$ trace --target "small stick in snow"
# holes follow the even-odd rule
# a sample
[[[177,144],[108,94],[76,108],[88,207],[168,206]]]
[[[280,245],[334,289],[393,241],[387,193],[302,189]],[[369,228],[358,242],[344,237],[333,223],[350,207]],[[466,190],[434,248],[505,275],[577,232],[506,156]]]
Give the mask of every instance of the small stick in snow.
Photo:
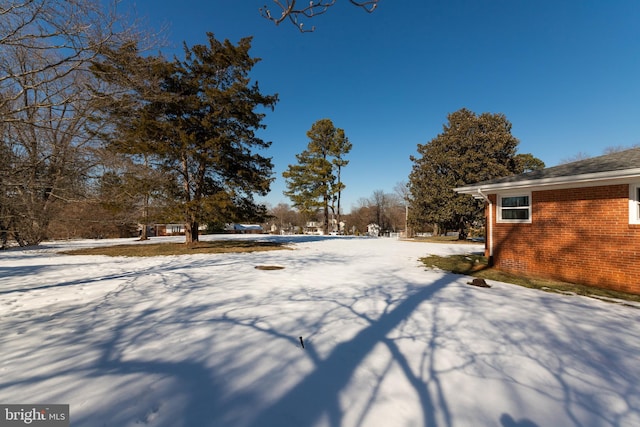
[[[303,349],[304,349],[304,346],[303,337],[299,337],[300,342]]]

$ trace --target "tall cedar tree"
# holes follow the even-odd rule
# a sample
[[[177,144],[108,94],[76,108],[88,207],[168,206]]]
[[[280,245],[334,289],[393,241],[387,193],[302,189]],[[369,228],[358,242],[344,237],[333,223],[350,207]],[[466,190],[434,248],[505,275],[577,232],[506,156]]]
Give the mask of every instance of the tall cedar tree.
[[[251,84],[248,74],[259,59],[250,57],[251,38],[242,38],[236,46],[227,40],[221,42],[208,32],[208,45],[184,46],[185,59],[168,61],[161,57],[141,57],[132,45],[110,55],[111,61],[96,64],[95,72],[111,83],[122,85],[128,93],[117,99],[112,98],[108,108],[117,123],[117,137],[112,140],[112,147],[129,154],[155,159],[160,167],[175,180],[177,192],[174,196],[176,210],[184,220],[187,243],[198,241],[199,223],[208,222],[244,220],[260,220],[266,213],[266,208],[254,202],[252,194],[267,195],[272,179],[272,161],[253,151],[268,148],[271,143],[256,137],[255,131],[266,127],[261,124],[264,114],[255,111],[260,107],[274,108],[278,95],[262,95],[257,83]]]
[[[410,156],[414,164],[409,179],[409,188],[411,196],[410,224],[420,230],[425,224],[433,224],[438,226],[439,230],[457,230],[461,239],[466,238],[468,227],[475,222],[481,222],[483,218],[482,202],[468,195],[457,195],[453,189],[461,186],[495,178],[521,173],[525,171],[543,168],[544,163],[530,154],[515,154],[520,141],[511,134],[512,125],[503,114],[484,113],[478,115],[464,108],[448,115],[448,123],[443,126],[443,132],[428,143],[418,145],[418,152],[422,157]]]
[[[340,178],[342,168],[349,163],[343,157],[351,151],[352,146],[345,134],[344,130],[334,126],[330,119],[321,119],[313,124],[307,135],[310,140],[306,150],[296,156],[298,164],[289,166],[282,176],[286,179],[287,190],[283,193],[292,200],[293,206],[306,215],[314,214],[318,209],[322,209],[324,218],[323,229],[326,235],[329,231],[329,208],[334,209],[334,201],[338,201],[338,224],[340,220],[340,202],[341,192],[345,187]]]

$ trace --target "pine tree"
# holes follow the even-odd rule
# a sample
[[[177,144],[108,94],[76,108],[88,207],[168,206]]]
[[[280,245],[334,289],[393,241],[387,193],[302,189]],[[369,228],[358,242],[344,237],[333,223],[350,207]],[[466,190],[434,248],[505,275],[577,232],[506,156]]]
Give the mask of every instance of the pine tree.
[[[333,207],[334,200],[338,200],[338,224],[339,222],[341,192],[345,187],[340,177],[342,168],[349,163],[344,157],[351,150],[352,146],[342,129],[335,127],[330,119],[321,119],[313,124],[306,136],[310,139],[306,150],[296,156],[298,163],[294,165],[289,165],[288,170],[282,174],[286,181],[287,190],[283,193],[292,200],[294,206],[306,215],[315,214],[318,209],[323,211],[323,232],[328,235],[329,217],[329,209]]]
[[[410,156],[414,164],[409,179],[409,186],[411,197],[410,224],[418,229],[425,224],[436,224],[440,230],[458,230],[460,239],[464,239],[469,225],[483,219],[482,201],[474,200],[470,195],[459,195],[454,192],[453,188],[486,180],[520,173],[527,169],[544,167],[544,163],[530,154],[515,154],[520,141],[511,134],[511,124],[503,114],[485,113],[478,115],[464,108],[448,115],[448,122],[443,128],[443,132],[428,143],[418,145],[418,152],[422,157]]]
[[[334,158],[332,159],[332,163],[336,172],[336,181],[333,187],[334,199],[335,201],[337,198],[337,205],[336,218],[338,230],[339,231],[341,219],[341,194],[345,187],[341,177],[342,168],[348,165],[349,161],[343,158],[343,156],[349,153],[352,147],[352,145],[346,136],[343,129],[337,129],[335,143]],[[334,210],[333,205],[331,210]]]
[[[111,54],[110,60],[96,65],[95,73],[111,83],[121,85],[129,92],[117,99],[111,98],[106,107],[118,123],[116,137],[111,140],[111,146],[133,156],[145,156],[156,161],[158,167],[172,175],[179,188],[174,196],[175,210],[180,212],[185,224],[187,243],[198,241],[199,223],[244,220],[258,220],[266,214],[266,208],[253,202],[253,194],[267,195],[271,181],[272,160],[253,151],[269,148],[270,143],[256,137],[255,131],[265,127],[261,122],[265,114],[256,112],[257,107],[274,107],[278,96],[262,95],[257,83],[252,84],[248,75],[252,67],[260,60],[250,57],[251,38],[243,38],[236,46],[227,40],[221,42],[208,32],[208,45],[184,46],[185,59],[168,61],[162,57],[141,57],[133,46]]]

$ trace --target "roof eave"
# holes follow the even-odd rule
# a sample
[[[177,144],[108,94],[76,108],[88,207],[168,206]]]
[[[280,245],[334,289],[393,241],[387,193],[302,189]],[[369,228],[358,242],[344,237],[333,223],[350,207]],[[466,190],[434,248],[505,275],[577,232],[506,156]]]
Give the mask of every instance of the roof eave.
[[[503,191],[523,189],[545,188],[559,186],[564,187],[579,186],[583,186],[591,184],[595,185],[612,181],[632,180],[640,177],[640,168],[629,169],[568,176],[548,178],[526,180],[489,184],[484,184],[480,183],[462,187],[455,188],[454,191],[463,194],[478,195]]]

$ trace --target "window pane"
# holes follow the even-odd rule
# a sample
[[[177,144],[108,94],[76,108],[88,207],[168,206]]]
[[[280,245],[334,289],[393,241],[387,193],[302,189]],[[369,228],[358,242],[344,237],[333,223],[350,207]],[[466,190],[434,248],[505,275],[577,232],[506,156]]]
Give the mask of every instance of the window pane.
[[[502,198],[502,206],[505,207],[528,207],[529,205],[529,197],[527,196],[520,196],[518,197],[506,197]]]
[[[527,209],[502,209],[502,219],[523,220],[527,220],[529,217],[529,210]]]

